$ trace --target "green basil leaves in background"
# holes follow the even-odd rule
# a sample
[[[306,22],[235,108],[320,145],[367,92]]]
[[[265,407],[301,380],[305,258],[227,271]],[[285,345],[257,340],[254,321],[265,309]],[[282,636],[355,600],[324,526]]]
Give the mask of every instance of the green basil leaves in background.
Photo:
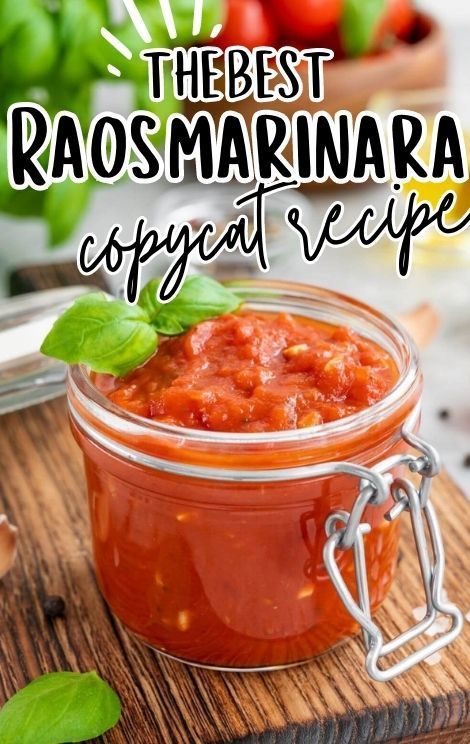
[[[121,71],[123,79],[135,82],[146,83],[148,79],[148,67],[146,62],[139,57],[145,46],[130,19],[126,17],[121,24],[115,27],[108,27],[113,33],[132,53],[132,59],[128,60],[120,54],[99,34],[86,52],[93,64],[96,74],[102,73],[108,64],[114,65]],[[138,3],[139,10],[153,38],[153,47],[168,47],[170,43],[166,32],[160,24],[159,7],[156,1],[149,10],[145,4]]]
[[[132,306],[121,300],[109,300],[104,293],[94,293],[81,297],[58,318],[42,345],[41,353],[69,364],[86,364],[93,372],[106,373],[116,376],[124,376],[148,360],[156,351],[158,344],[158,334],[169,336],[179,335],[196,323],[237,310],[242,303],[234,293],[210,278],[197,275],[187,278],[178,295],[167,304],[158,302],[157,295],[160,280],[152,280],[142,290],[138,305]]]
[[[97,738],[116,725],[121,715],[120,700],[114,691],[94,672],[82,674],[70,672],[58,672],[39,677],[12,697],[0,711],[0,741],[4,744],[63,744],[88,741]]]
[[[103,6],[93,0],[61,0],[58,16],[59,34],[59,42],[61,50],[62,63],[57,72],[59,79],[67,84],[80,86],[93,76],[92,64],[88,56],[88,50],[96,45],[101,40],[101,27],[107,24],[106,14]]]
[[[96,372],[107,373],[117,376],[124,376],[152,356],[158,346],[158,336],[149,322],[147,313],[139,306],[130,306],[122,300],[109,301],[104,293],[93,293],[79,298],[56,322],[41,347],[41,353],[70,364],[83,363]]]
[[[62,182],[53,184],[44,192],[44,215],[49,231],[49,245],[54,247],[63,243],[66,238],[72,234],[79,224],[88,206],[91,190],[91,182],[76,183],[68,179]]]
[[[30,18],[19,26],[6,42],[0,53],[0,77],[4,80],[14,79],[16,85],[27,85],[36,84],[50,73],[57,59],[57,47],[55,37],[55,26],[54,21],[50,14],[45,10],[38,8]]]
[[[84,134],[89,129],[92,112],[92,98],[96,83],[101,80],[111,84],[132,83],[134,99],[138,108],[151,111],[162,119],[162,129],[150,138],[157,147],[162,143],[166,121],[169,115],[180,111],[182,104],[174,98],[172,85],[166,85],[165,100],[160,103],[150,102],[148,95],[148,66],[139,56],[144,45],[128,16],[118,23],[112,21],[109,0],[0,0],[0,123],[5,124],[7,108],[15,101],[32,101],[43,105],[52,117],[60,110],[70,110],[78,115]],[[63,243],[72,235],[86,209],[90,189],[72,184],[58,184],[51,195],[28,188],[20,192],[11,188],[6,180],[4,131],[0,128],[0,211],[23,218],[39,217],[47,220],[52,247]],[[151,47],[183,46],[197,42],[192,36],[194,0],[170,0],[178,36],[177,40],[170,40],[158,0],[136,0],[136,4],[149,30],[152,40]],[[200,39],[207,39],[215,25],[223,20],[224,0],[204,0]],[[107,28],[133,52],[132,60],[126,60],[101,37],[101,26]],[[118,82],[107,73],[107,64],[113,64],[121,70],[122,76]],[[47,150],[44,159],[47,167]],[[91,190],[96,185],[91,181]]]
[[[0,46],[4,44],[16,31],[34,15],[35,10],[38,6],[35,0],[2,0],[0,3]]]
[[[11,190],[8,179],[7,166],[7,127],[0,121],[0,210],[3,209],[9,198]]]
[[[192,326],[205,320],[235,311],[240,307],[241,301],[236,295],[221,284],[209,277],[195,275],[187,278],[177,296],[168,303],[163,304],[158,301],[157,296],[160,281],[157,279],[150,281],[142,291],[139,300],[139,305],[146,311],[153,326],[158,333],[168,336],[178,335],[186,331]]]
[[[348,56],[357,57],[369,51],[372,46],[378,23],[385,9],[387,0],[344,0],[344,5],[341,29],[341,34],[345,50]]]

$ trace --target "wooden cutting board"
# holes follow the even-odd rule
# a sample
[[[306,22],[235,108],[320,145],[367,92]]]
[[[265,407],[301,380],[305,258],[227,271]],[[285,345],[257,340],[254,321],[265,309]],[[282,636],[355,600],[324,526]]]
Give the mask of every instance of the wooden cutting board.
[[[109,612],[97,588],[93,572],[81,456],[69,432],[64,399],[0,418],[0,508],[20,530],[21,542],[17,564],[0,585],[0,704],[27,682],[41,673],[59,670],[87,671],[95,668],[118,691],[123,703],[123,721],[101,740],[111,744],[204,744],[222,742],[289,744],[360,744],[408,740],[414,742],[464,744],[470,743],[470,623],[454,646],[443,651],[440,665],[424,664],[392,683],[379,685],[369,681],[363,669],[364,655],[360,638],[350,641],[337,650],[303,667],[270,674],[225,674],[193,669],[159,657],[130,638]],[[445,473],[436,482],[433,494],[447,549],[446,589],[466,614],[470,609],[470,584],[468,574],[470,505]],[[387,634],[395,635],[413,622],[412,610],[422,603],[410,530],[403,517],[402,557],[394,587],[379,616]],[[28,272],[29,289],[77,278],[72,269],[64,267],[59,270]],[[52,621],[45,620],[41,600],[52,593],[64,596],[67,606],[66,617]]]

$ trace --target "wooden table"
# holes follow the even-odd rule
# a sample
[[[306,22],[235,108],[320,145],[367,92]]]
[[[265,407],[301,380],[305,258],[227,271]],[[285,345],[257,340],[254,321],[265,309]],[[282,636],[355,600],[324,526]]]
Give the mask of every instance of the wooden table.
[[[131,639],[109,612],[97,588],[93,572],[81,456],[69,432],[64,399],[0,418],[0,507],[20,529],[21,543],[17,564],[0,585],[0,704],[36,675],[56,670],[96,670],[115,687],[123,702],[123,721],[102,740],[110,744],[206,744],[210,742],[234,742],[272,744],[359,744],[408,740],[415,742],[461,744],[470,743],[470,625],[466,622],[464,633],[452,647],[442,652],[442,662],[435,666],[424,664],[393,683],[382,685],[370,682],[363,670],[363,648],[358,638],[308,665],[283,672],[245,675],[223,674],[189,668],[157,656]],[[468,580],[469,530],[469,504],[445,473],[436,483],[433,499],[440,517],[447,550],[447,588],[451,599],[457,601],[465,613],[470,610],[470,584]],[[413,621],[412,610],[422,602],[408,525],[403,530],[402,557],[395,586],[379,615],[386,632],[394,635]],[[49,621],[44,618],[41,602],[46,595],[61,594],[67,602],[66,618]],[[46,271],[40,283],[47,284],[54,272]]]

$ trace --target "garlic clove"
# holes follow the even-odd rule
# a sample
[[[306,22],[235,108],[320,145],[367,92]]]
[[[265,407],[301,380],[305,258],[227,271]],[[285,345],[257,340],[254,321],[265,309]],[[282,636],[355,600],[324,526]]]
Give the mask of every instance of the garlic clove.
[[[4,515],[0,515],[0,579],[4,577],[11,569],[16,559],[18,542],[18,529],[9,523],[8,518]]]

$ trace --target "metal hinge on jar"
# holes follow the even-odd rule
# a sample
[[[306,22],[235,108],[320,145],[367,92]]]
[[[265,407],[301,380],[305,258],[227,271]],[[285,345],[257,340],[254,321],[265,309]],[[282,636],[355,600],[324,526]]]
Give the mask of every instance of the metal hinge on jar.
[[[365,667],[372,679],[382,682],[391,680],[453,642],[463,628],[463,615],[457,607],[445,600],[443,590],[445,555],[439,524],[429,497],[432,480],[440,470],[439,457],[435,449],[413,433],[413,418],[403,426],[402,433],[403,439],[418,452],[418,456],[398,455],[379,464],[364,475],[364,467],[358,467],[355,474],[360,480],[360,492],[351,512],[339,511],[331,514],[326,523],[327,541],[324,548],[324,561],[330,578],[345,607],[362,629],[367,653]],[[391,495],[395,503],[384,517],[392,522],[405,512],[410,514],[426,601],[426,614],[422,620],[387,643],[379,627],[372,619],[369,597],[364,539],[364,535],[371,531],[370,525],[361,521],[368,505],[383,505]],[[385,669],[380,668],[379,663],[427,631],[436,620],[439,612],[451,618],[451,627],[446,633]],[[336,552],[353,549],[358,601],[354,599],[342,576],[335,557]],[[405,478],[392,478],[390,471],[400,465],[405,465],[421,479],[418,487]],[[429,533],[430,545],[426,534],[426,525]],[[347,472],[351,474],[351,464]]]

